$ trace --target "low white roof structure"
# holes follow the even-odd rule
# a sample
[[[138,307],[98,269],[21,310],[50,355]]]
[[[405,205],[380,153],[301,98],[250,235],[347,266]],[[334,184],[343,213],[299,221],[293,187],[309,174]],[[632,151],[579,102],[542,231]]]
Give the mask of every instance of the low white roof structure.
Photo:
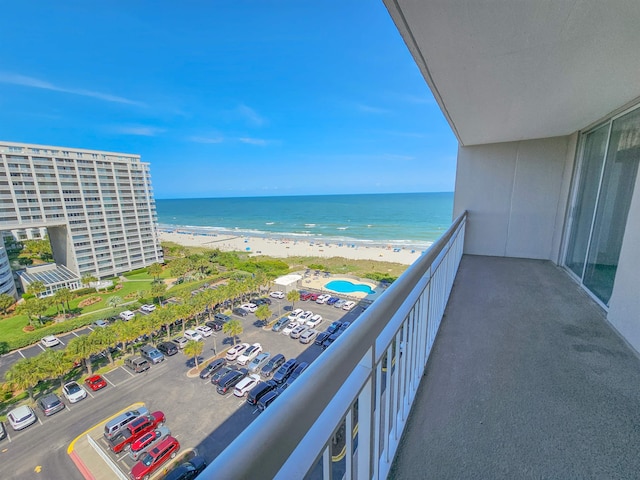
[[[298,281],[302,280],[302,276],[297,274],[289,274],[275,279],[274,284],[279,287],[282,291],[287,292],[294,289]]]

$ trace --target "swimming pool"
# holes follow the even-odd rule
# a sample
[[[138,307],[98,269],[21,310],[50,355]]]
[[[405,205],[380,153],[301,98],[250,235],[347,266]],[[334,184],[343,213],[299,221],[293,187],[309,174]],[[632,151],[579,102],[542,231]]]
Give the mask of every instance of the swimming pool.
[[[340,293],[344,293],[363,292],[367,294],[374,294],[375,292],[369,285],[363,284],[355,284],[351,282],[342,280],[334,280],[324,285],[324,288]]]

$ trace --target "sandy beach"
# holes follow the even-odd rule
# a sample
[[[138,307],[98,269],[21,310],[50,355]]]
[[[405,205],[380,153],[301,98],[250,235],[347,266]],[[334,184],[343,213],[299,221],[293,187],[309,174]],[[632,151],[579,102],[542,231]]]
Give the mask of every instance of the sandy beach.
[[[406,265],[412,264],[424,250],[394,245],[382,246],[374,246],[356,242],[335,243],[305,239],[290,239],[272,238],[264,236],[238,236],[223,234],[205,234],[182,229],[172,231],[160,230],[159,235],[161,241],[168,241],[187,246],[209,247],[213,249],[217,248],[223,251],[239,251],[248,252],[252,255],[264,255],[282,258],[293,256],[340,257],[351,259],[361,259],[393,262]]]

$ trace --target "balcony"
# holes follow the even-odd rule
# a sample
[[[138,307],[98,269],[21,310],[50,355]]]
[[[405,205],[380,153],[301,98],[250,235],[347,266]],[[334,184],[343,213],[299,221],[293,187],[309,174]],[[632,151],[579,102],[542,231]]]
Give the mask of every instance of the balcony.
[[[307,479],[356,478],[634,478],[640,466],[637,450],[640,445],[640,389],[640,360],[607,324],[604,313],[564,271],[547,261],[497,257],[461,256],[465,222],[462,217],[440,241],[385,292],[335,344],[309,367],[303,376],[220,453],[200,478],[303,478]]]

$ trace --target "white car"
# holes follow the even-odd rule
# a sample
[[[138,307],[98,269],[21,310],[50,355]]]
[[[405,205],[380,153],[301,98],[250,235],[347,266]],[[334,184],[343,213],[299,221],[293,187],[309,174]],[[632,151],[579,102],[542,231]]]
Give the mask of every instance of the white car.
[[[205,325],[201,325],[203,326],[198,326],[194,329],[204,337],[208,337],[212,335],[213,331],[211,328]]]
[[[54,335],[50,335],[42,338],[41,343],[44,347],[52,347],[60,344],[60,343],[59,339],[55,336]]]
[[[331,295],[327,294],[323,294],[317,297],[316,301],[317,304],[322,304],[326,303],[327,299],[328,301],[330,297],[331,299]]]
[[[294,339],[300,338],[301,334],[308,328],[306,325],[299,325],[290,332],[290,337]]]
[[[354,301],[348,301],[343,305],[342,309],[347,311],[352,309],[356,304]]]
[[[119,315],[120,318],[125,321],[128,321],[134,318],[135,315],[134,312],[128,310],[121,312]]]
[[[263,351],[262,347],[260,343],[254,343],[241,354],[237,359],[238,365],[245,365],[252,360],[259,354]]]
[[[239,307],[249,312],[250,313],[255,313],[258,307],[256,304],[252,303],[245,303],[247,304],[243,304]]]
[[[309,327],[315,328],[317,326],[322,322],[322,316],[318,314],[314,314],[305,324]]]
[[[289,314],[288,318],[293,321],[298,319],[304,312],[301,308],[297,308],[290,314]]]
[[[285,298],[285,296],[284,292],[280,291],[273,291],[275,292],[271,292],[270,295],[272,298],[283,299]]]
[[[74,381],[68,383],[63,386],[63,393],[64,395],[70,403],[75,403],[87,397],[87,393],[85,389],[76,382]]]
[[[309,343],[315,338],[318,333],[318,331],[313,329],[307,329],[301,334],[299,339],[300,343],[304,344],[308,344]]]
[[[185,331],[184,336],[187,340],[192,340],[199,341],[203,340],[203,336],[201,334],[194,330],[189,329]]]
[[[237,384],[234,390],[234,395],[238,397],[243,397],[247,395],[250,390],[254,387],[261,381],[261,377],[256,374],[252,374],[246,377]]]
[[[37,418],[33,410],[29,406],[23,405],[12,410],[8,413],[7,418],[10,424],[15,431],[21,430],[36,422]]]
[[[305,311],[301,316],[300,314],[298,321],[303,322],[303,323],[306,322],[314,315],[312,311]]]
[[[252,360],[248,367],[249,372],[254,373],[260,370],[268,360],[271,356],[269,352],[262,352]]]
[[[237,359],[250,345],[247,343],[242,343],[233,347],[229,350],[228,350],[226,355],[225,358],[227,361],[232,361]]]
[[[156,306],[152,304],[145,304],[140,307],[140,310],[144,312],[149,313],[153,312],[156,308]]]
[[[292,322],[282,329],[282,334],[286,335],[290,335],[290,334],[295,328],[300,326],[301,325],[296,322]]]
[[[173,339],[171,340],[181,349],[183,349],[188,341],[185,337],[181,336]]]
[[[103,319],[100,319],[93,322],[95,326],[102,328],[106,328],[108,326],[108,322]]]

